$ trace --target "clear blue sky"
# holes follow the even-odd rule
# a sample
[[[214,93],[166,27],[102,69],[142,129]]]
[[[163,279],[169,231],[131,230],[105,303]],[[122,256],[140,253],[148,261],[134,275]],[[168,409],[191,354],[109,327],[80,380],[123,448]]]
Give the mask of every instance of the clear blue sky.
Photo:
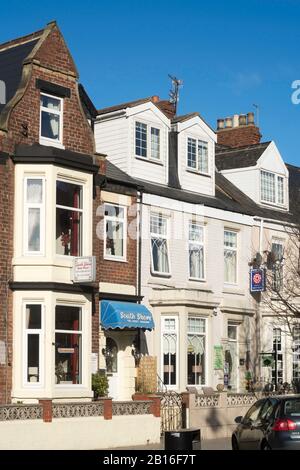
[[[260,105],[260,125],[264,140],[275,140],[285,161],[300,165],[300,105],[293,105],[291,101],[291,83],[300,78],[300,0],[250,0],[246,1],[190,0],[131,0],[37,1],[11,0],[0,5],[0,42],[37,30],[55,18],[64,35],[79,70],[80,79],[98,108],[156,94],[167,99],[170,86],[168,72],[184,80],[184,86],[181,91],[179,107],[180,114],[198,110],[213,128],[217,118],[253,110],[253,102]]]

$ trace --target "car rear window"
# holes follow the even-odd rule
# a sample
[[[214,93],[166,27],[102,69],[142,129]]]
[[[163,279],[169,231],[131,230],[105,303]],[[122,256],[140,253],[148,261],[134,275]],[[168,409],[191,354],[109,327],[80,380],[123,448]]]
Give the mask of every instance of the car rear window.
[[[300,416],[300,398],[296,398],[298,399],[293,399],[285,400],[284,405],[284,415],[299,416]]]

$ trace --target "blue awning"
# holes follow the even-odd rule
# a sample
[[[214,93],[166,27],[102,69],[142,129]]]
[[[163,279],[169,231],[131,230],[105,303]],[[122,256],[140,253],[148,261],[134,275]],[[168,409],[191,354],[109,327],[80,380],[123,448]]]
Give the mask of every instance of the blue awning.
[[[118,328],[122,329],[127,328],[137,328],[150,330],[154,329],[154,324],[151,312],[143,305],[128,302],[101,300],[101,317],[100,322],[103,329],[113,329]]]

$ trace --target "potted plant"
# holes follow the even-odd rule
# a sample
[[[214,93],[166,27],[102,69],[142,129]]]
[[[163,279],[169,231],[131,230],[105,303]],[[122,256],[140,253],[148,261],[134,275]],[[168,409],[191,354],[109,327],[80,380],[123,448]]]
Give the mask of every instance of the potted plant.
[[[97,399],[101,397],[107,397],[108,393],[108,388],[109,388],[107,376],[98,372],[94,374],[92,374],[92,389],[94,393],[94,398]]]

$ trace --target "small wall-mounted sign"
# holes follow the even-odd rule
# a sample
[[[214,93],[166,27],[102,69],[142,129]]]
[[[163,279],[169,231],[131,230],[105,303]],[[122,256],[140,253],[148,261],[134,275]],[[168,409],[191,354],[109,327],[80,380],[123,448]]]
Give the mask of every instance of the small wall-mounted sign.
[[[70,354],[74,353],[75,349],[74,351],[74,348],[59,348],[57,349],[58,353],[63,354]]]
[[[245,359],[244,358],[240,358],[239,360],[239,364],[240,366],[244,366],[245,364]]]
[[[214,370],[222,370],[224,366],[223,353],[223,349],[222,345],[214,345]]]
[[[88,283],[95,282],[96,276],[96,260],[95,256],[91,256],[87,257],[75,257],[73,263],[73,283]]]
[[[253,292],[261,292],[266,290],[266,285],[265,281],[266,277],[266,270],[264,269],[259,268],[255,269],[251,269],[250,272],[250,291]]]

